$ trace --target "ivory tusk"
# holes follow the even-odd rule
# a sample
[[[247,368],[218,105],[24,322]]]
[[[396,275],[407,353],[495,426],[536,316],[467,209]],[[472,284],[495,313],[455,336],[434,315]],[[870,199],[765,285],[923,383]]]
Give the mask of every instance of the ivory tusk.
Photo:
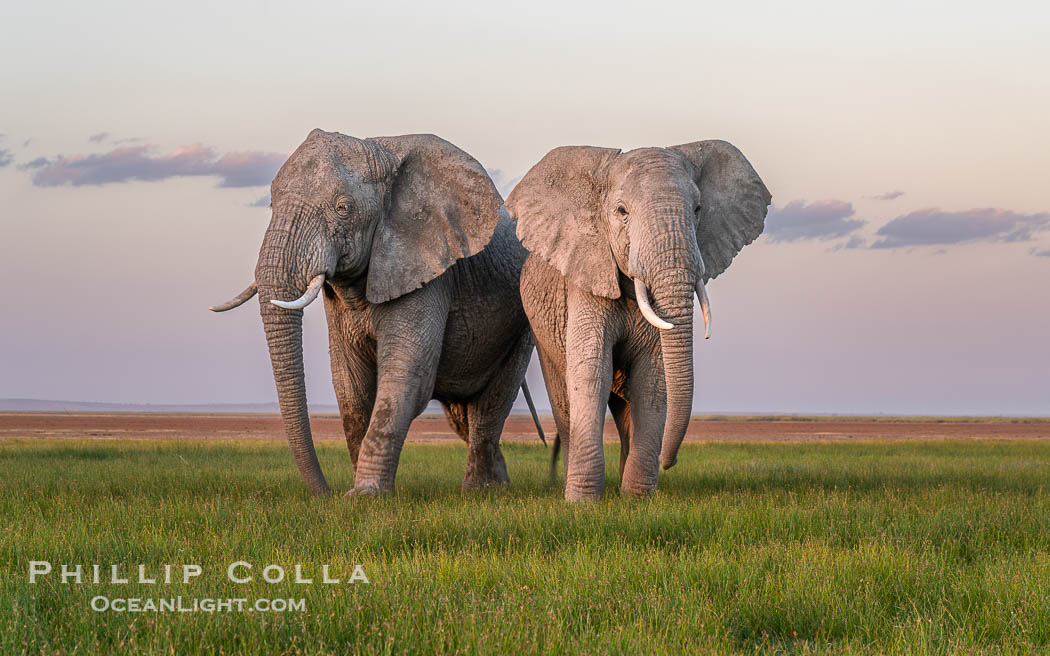
[[[648,299],[646,286],[640,278],[634,278],[635,295],[640,310],[645,319],[654,326],[660,329],[665,330],[674,328],[674,325],[661,319],[655,312],[651,306]]]
[[[711,320],[710,303],[702,277],[698,279],[696,286],[696,293],[700,303],[701,310],[703,315],[705,326],[705,339],[709,339],[711,335]]]
[[[271,300],[272,304],[285,309],[300,309],[304,308],[316,299],[322,287],[325,280],[325,274],[322,273],[317,275],[311,280],[307,289],[301,297],[293,301],[280,301],[275,299]]]
[[[257,292],[257,284],[254,280],[246,289],[232,299],[224,303],[209,307],[209,310],[216,312],[223,312],[238,307],[253,297]]]

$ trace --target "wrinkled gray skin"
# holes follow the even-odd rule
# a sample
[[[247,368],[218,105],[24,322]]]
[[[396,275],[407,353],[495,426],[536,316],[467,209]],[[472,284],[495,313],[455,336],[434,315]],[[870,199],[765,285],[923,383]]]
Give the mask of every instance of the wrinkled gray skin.
[[[315,275],[326,275],[322,293],[328,323],[333,381],[354,470],[353,495],[392,491],[399,457],[410,424],[432,398],[442,401],[454,430],[469,444],[464,489],[509,482],[498,439],[522,381],[533,346],[517,288],[525,254],[503,209],[501,198],[482,166],[460,149],[430,134],[360,139],[315,129],[281,168],[271,186],[272,218],[261,245],[256,271],[259,299],[286,435],[300,473],[312,493],[329,492],[315,454],[307,412],[302,345],[302,310],[283,309],[270,302],[299,299]]]
[[[552,150],[527,173],[507,198],[507,209],[518,222],[517,233],[530,253],[522,272],[521,295],[534,335],[560,438],[567,438],[565,497],[570,500],[600,498],[605,483],[602,435],[606,406],[611,410],[621,438],[621,491],[644,496],[655,491],[659,466],[672,467],[690,418],[693,390],[693,297],[699,281],[714,278],[726,269],[739,250],[760,235],[771,196],[757,174],[738,149],[723,141],[703,141],[666,148],[643,148],[627,152],[597,147],[563,147]],[[654,312],[675,328],[659,330],[641,315],[632,278],[645,283]]]

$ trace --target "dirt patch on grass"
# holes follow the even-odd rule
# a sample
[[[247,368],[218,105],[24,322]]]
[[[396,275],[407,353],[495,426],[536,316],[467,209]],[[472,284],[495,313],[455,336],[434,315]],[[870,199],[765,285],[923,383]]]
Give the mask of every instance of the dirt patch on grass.
[[[747,442],[803,442],[932,439],[1050,439],[1050,422],[1040,421],[1027,423],[981,418],[972,422],[955,419],[951,421],[903,419],[895,421],[884,418],[836,418],[767,420],[757,421],[750,418],[729,419],[721,417],[715,419],[694,418],[689,425],[687,441]],[[0,413],[0,438],[98,438],[182,440],[284,440],[280,416],[263,414],[226,415],[222,414],[91,413],[11,413]],[[416,419],[409,432],[409,440],[415,442],[459,441],[442,415],[425,415]],[[329,415],[314,415],[311,421],[315,441],[340,441],[344,439],[340,417]],[[502,440],[538,442],[535,428],[529,416],[513,415],[507,420]],[[612,441],[619,439],[610,420],[605,426],[605,440]],[[555,433],[553,421],[547,417],[543,422],[549,441]]]

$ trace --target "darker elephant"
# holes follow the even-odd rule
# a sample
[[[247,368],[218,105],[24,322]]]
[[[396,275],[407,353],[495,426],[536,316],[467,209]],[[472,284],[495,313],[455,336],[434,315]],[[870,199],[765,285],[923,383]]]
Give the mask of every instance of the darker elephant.
[[[509,482],[499,445],[500,433],[524,376],[533,343],[517,289],[525,254],[503,209],[501,197],[481,165],[461,149],[431,134],[361,139],[314,129],[282,167],[271,185],[272,217],[258,256],[255,282],[237,298],[213,310],[227,310],[258,294],[286,434],[298,469],[311,492],[322,493],[329,489],[316,457],[308,418],[302,352],[302,309],[322,292],[328,324],[333,382],[354,469],[354,494],[392,491],[400,453],[410,424],[432,398],[442,402],[453,428],[468,444],[468,464],[463,486],[469,488]]]

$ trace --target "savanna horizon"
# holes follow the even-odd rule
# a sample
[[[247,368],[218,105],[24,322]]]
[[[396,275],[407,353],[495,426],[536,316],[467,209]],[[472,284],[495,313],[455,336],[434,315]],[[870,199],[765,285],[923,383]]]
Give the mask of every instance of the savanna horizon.
[[[992,439],[1007,436],[1016,439],[1050,439],[1050,417],[838,415],[782,414],[693,414],[687,430],[686,442],[815,442],[938,439]],[[264,440],[284,443],[286,439],[280,414],[272,412],[31,411],[0,411],[0,439],[33,438],[170,440],[247,441]],[[407,441],[420,443],[433,442],[463,443],[442,413],[427,412],[417,417],[410,426]],[[541,443],[531,415],[514,413],[507,418],[500,442]],[[333,413],[310,413],[313,435],[316,442],[345,442],[341,416]],[[557,432],[551,414],[540,413],[540,419],[548,444]],[[607,416],[603,434],[604,442],[619,442],[614,420]]]

